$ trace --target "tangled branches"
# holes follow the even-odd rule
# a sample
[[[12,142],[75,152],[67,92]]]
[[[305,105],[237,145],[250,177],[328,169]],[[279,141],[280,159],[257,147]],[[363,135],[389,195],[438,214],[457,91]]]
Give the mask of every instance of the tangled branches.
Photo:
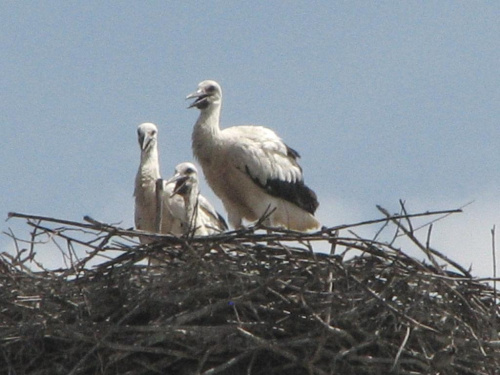
[[[285,231],[258,233],[251,229],[202,238],[182,238],[154,235],[100,223],[88,218],[82,223],[18,214],[10,216],[26,219],[33,231],[25,251],[19,241],[17,255],[2,254],[0,261],[0,329],[1,371],[5,373],[60,374],[278,374],[493,374],[500,365],[496,325],[499,314],[495,291],[483,280],[474,279],[469,272],[429,246],[418,241],[410,220],[418,216],[445,215],[451,212],[390,215],[383,210],[384,219],[331,228],[308,234]],[[354,227],[374,223],[393,224],[425,254],[429,262],[418,261],[390,244],[339,234]],[[48,271],[39,261],[36,272],[29,265],[36,261],[36,244],[43,236],[62,242],[68,266]],[[133,240],[141,235],[157,241],[141,245]],[[328,246],[329,254],[314,252],[319,244]]]

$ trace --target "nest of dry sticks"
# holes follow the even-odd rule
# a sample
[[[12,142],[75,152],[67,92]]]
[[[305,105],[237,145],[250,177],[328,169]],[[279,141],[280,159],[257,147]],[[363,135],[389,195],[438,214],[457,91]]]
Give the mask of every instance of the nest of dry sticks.
[[[325,229],[315,233],[237,231],[204,238],[180,238],[147,234],[97,222],[88,218],[82,223],[18,214],[9,215],[25,219],[32,228],[31,237],[24,242],[12,234],[18,249],[18,254],[1,254],[0,263],[0,373],[13,374],[334,374],[495,374],[500,367],[500,343],[497,336],[498,308],[496,290],[487,281],[474,278],[468,271],[417,239],[411,221],[418,217],[448,214],[453,211],[407,215],[389,215],[384,210],[385,216],[379,220]],[[360,238],[348,233],[353,227],[377,223],[386,228],[391,224],[425,255],[426,261],[419,261],[389,243]],[[37,246],[49,238],[61,251],[68,266],[47,271],[37,259]],[[325,254],[314,251],[319,244],[327,245],[332,253]],[[139,245],[137,237],[149,238],[153,243]]]

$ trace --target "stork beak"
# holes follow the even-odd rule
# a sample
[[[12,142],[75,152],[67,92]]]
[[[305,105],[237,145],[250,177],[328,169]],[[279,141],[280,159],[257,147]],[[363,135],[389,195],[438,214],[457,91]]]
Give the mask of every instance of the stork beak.
[[[139,144],[142,151],[146,150],[149,146],[150,142],[151,144],[152,137],[146,134],[139,136]]]
[[[200,108],[199,105],[205,101],[203,100],[209,96],[209,95],[204,92],[204,91],[200,89],[190,94],[185,98],[186,100],[196,98],[196,100],[187,107],[189,108],[196,107]]]
[[[186,191],[186,187],[187,189],[186,183],[189,178],[190,177],[178,174],[177,174],[167,181],[166,184],[175,183],[175,184],[171,198],[173,195],[180,194],[184,194]]]

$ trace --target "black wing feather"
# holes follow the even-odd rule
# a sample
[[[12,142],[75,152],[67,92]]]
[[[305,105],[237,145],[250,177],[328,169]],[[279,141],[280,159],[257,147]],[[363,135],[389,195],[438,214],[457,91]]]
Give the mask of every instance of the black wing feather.
[[[228,226],[226,221],[222,215],[218,212],[216,211],[218,219],[221,225],[223,230],[228,230]]]
[[[250,172],[248,166],[245,166],[246,172],[251,179],[259,186],[265,190],[268,194],[283,199],[296,205],[309,213],[314,214],[314,213],[319,205],[315,192],[305,185],[303,181],[289,182],[277,179],[268,179],[264,185],[258,178],[253,177]],[[293,149],[289,149],[297,154]]]
[[[287,152],[287,156],[291,157],[295,160],[299,158],[300,158],[300,154],[294,149],[285,144]]]

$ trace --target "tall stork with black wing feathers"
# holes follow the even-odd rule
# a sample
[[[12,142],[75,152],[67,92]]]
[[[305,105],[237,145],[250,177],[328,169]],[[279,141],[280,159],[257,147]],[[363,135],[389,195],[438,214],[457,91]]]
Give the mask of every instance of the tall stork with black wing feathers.
[[[192,137],[193,152],[201,165],[206,178],[210,186],[222,201],[228,213],[229,222],[235,229],[243,226],[242,220],[255,221],[268,214],[265,224],[272,226],[279,226],[294,230],[304,231],[316,228],[320,225],[314,214],[319,204],[315,193],[304,183],[302,169],[298,163],[299,153],[287,146],[273,130],[260,126],[237,126],[221,129],[219,124],[222,101],[222,89],[216,81],[207,80],[200,83],[197,91],[187,96],[187,99],[196,99],[188,108],[195,107],[200,110],[200,115],[194,126]]]

